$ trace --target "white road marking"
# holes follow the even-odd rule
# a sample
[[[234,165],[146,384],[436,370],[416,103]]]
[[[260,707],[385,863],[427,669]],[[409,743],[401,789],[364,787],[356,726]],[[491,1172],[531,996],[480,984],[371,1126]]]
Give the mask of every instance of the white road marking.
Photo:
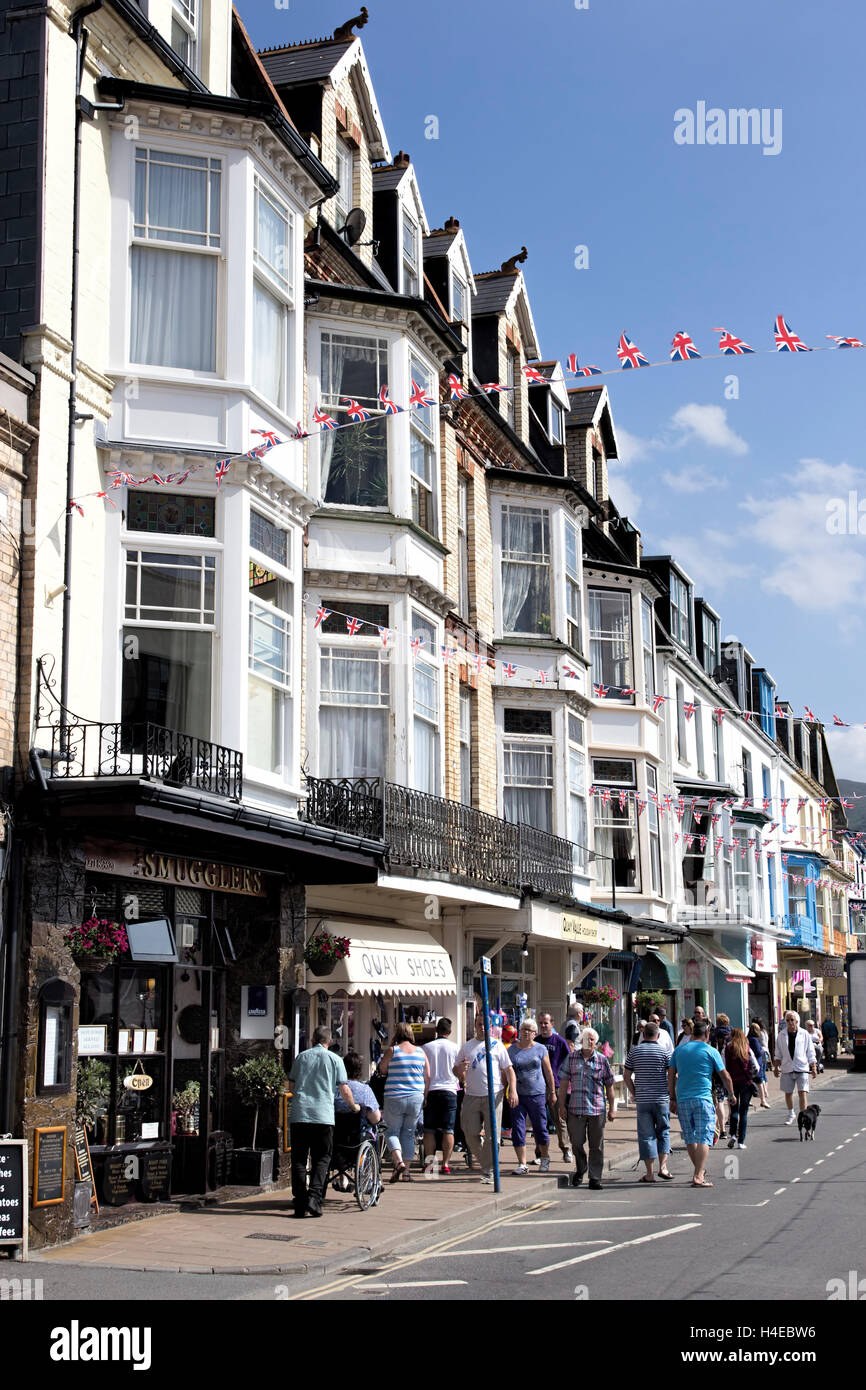
[[[534,1227],[542,1225],[584,1224],[596,1223],[600,1221],[608,1222],[660,1220],[678,1219],[686,1217],[696,1217],[702,1213],[688,1212],[686,1213],[660,1213],[656,1215],[616,1216],[612,1217],[606,1216],[578,1218],[544,1219],[537,1221],[515,1221],[508,1224],[512,1226],[530,1225]]]
[[[842,1143],[838,1146],[836,1146],[836,1150],[834,1151],[840,1151],[843,1147]],[[844,1141],[847,1142],[851,1142],[849,1141]]]
[[[412,1288],[443,1287],[465,1285],[468,1281],[456,1279],[452,1280],[411,1281],[387,1283],[378,1283],[366,1282],[354,1283],[350,1286],[355,1289],[362,1288],[366,1290],[382,1290]]]
[[[846,1144],[846,1145],[851,1142],[853,1141],[851,1140],[853,1139],[849,1138],[844,1141],[844,1144]]]
[[[448,1251],[437,1252],[428,1258],[447,1258],[456,1259],[467,1256],[522,1252],[547,1249],[584,1247],[592,1245],[607,1246],[612,1242],[602,1239],[591,1240],[496,1247],[480,1249],[452,1249]]]
[[[816,1165],[814,1166],[820,1166],[825,1160],[823,1159],[821,1160],[816,1160]]]
[[[542,1275],[627,1248],[663,1238],[695,1228],[700,1227],[701,1222],[691,1222],[668,1230],[650,1234],[580,1256],[535,1270],[529,1271],[530,1276]]]
[[[797,1177],[792,1180],[792,1183],[796,1183],[800,1181],[800,1177]]]
[[[803,1175],[807,1175],[813,1171],[813,1169],[814,1168],[810,1167],[805,1170]]]
[[[785,1192],[786,1188],[783,1186],[775,1191],[773,1195],[779,1195]]]

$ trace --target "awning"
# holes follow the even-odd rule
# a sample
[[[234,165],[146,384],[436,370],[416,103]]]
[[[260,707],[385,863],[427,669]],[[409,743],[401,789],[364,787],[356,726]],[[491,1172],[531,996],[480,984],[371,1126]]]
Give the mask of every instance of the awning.
[[[673,991],[679,990],[682,986],[680,968],[661,950],[647,946],[646,955],[653,957],[665,972],[668,988]]]
[[[754,973],[733,957],[729,955],[711,938],[700,937],[696,934],[692,934],[689,939],[691,945],[693,945],[718,968],[723,971],[727,980],[733,983],[746,983],[754,979]]]
[[[327,977],[316,977],[308,972],[307,989],[321,989],[330,994],[342,989],[350,996],[383,994],[407,997],[449,996],[457,994],[457,986],[449,954],[429,933],[407,929],[349,924],[334,921],[327,924],[328,930],[350,938],[350,952]]]

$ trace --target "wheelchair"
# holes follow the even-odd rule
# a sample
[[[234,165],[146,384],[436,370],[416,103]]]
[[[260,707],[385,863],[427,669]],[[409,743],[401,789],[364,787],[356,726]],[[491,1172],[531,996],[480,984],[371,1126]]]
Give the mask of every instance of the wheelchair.
[[[372,1138],[369,1125],[360,1115],[339,1113],[335,1117],[334,1141],[328,1180],[334,1190],[341,1195],[353,1193],[359,1208],[363,1211],[375,1206],[380,1199],[383,1187],[381,1175],[382,1168],[381,1151],[385,1136],[377,1132]]]

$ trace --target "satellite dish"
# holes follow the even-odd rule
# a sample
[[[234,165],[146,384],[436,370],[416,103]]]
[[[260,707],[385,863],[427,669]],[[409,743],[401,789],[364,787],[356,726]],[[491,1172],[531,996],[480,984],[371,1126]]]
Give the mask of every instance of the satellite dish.
[[[366,223],[366,212],[361,208],[354,208],[348,213],[344,227],[340,230],[350,246],[354,246],[360,239],[365,229]]]

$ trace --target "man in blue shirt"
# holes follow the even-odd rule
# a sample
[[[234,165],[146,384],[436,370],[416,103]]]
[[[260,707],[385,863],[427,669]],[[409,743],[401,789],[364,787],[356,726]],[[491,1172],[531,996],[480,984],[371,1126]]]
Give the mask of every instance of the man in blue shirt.
[[[672,1025],[667,1017],[667,1012],[665,1004],[660,1004],[655,1011],[658,1017],[657,1021],[661,1029],[668,1033],[672,1043],[675,1043],[675,1037],[674,1030]]]
[[[730,1100],[734,1099],[733,1084],[720,1053],[707,1044],[708,1020],[695,1018],[692,1038],[684,1040],[674,1051],[669,1061],[668,1082],[671,1113],[679,1116],[682,1133],[694,1170],[691,1186],[712,1187],[713,1183],[706,1179],[705,1170],[715,1128],[715,1108],[712,1092],[712,1079],[717,1075]]]
[[[361,1108],[350,1091],[342,1057],[328,1050],[332,1038],[328,1028],[320,1027],[313,1032],[313,1046],[296,1057],[289,1078],[292,1085],[292,1103],[290,1128],[292,1188],[296,1217],[321,1216],[332,1151],[335,1119],[335,1094],[337,1090],[352,1112],[357,1114]],[[307,1189],[306,1167],[308,1155],[311,1161],[310,1183]]]

